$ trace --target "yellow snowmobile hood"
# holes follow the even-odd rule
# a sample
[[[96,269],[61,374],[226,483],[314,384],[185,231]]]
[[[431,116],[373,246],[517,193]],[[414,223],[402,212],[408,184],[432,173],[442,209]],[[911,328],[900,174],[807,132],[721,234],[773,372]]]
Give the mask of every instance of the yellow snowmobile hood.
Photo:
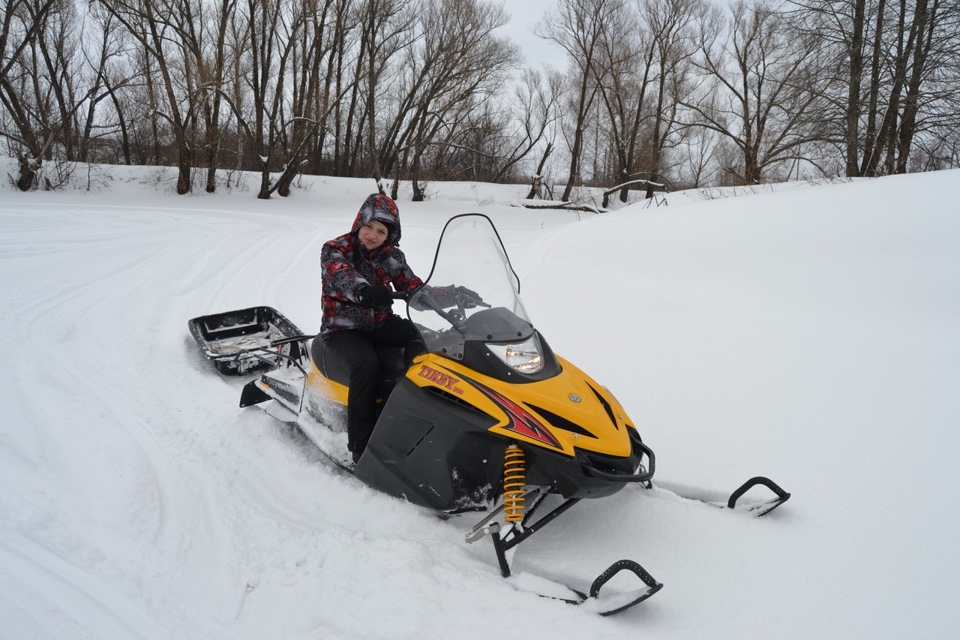
[[[626,457],[631,455],[631,443],[628,429],[634,428],[622,407],[610,393],[573,364],[558,356],[561,373],[544,381],[511,383],[481,374],[450,359],[434,354],[427,354],[418,358],[405,376],[420,388],[432,387],[480,410],[498,421],[489,431],[506,437],[572,456],[577,449],[613,456]]]

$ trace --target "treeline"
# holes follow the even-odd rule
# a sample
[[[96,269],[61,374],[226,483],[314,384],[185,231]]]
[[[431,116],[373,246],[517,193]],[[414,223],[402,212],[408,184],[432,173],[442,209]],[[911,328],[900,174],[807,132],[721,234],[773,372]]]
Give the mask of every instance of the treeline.
[[[552,197],[570,200],[576,186],[753,184],[811,175],[870,176],[957,166],[960,137],[960,3],[956,0],[734,0],[723,10],[708,0],[559,0],[535,31],[566,54],[553,68],[524,70],[520,49],[497,31],[510,18],[499,2],[478,0],[4,0],[0,38],[0,134],[6,154],[20,159],[19,188],[35,189],[43,163],[65,167],[86,163],[176,166],[178,193],[217,189],[222,172],[255,171],[262,175],[258,196],[286,195],[298,173],[385,178],[412,181],[415,199],[422,199],[427,181],[464,180],[559,183],[565,188]]]

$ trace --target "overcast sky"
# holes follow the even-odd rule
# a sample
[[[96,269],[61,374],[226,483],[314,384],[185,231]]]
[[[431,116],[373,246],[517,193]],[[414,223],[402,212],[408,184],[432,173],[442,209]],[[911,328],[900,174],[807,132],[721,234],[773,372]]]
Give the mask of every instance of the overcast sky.
[[[535,24],[541,20],[546,12],[556,4],[556,0],[526,0],[522,2],[512,2],[505,5],[506,10],[511,16],[510,22],[500,31],[521,47],[526,59],[526,67],[539,68],[546,63],[558,68],[563,67],[563,51],[557,45],[543,40],[533,35],[532,31]]]

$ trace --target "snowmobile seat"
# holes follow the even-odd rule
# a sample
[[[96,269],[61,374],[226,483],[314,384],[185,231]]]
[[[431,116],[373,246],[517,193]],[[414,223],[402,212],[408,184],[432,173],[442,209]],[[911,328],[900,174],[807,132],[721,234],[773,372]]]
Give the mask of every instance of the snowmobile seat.
[[[319,371],[327,378],[349,387],[349,371],[346,362],[334,352],[328,348],[323,340],[318,335],[312,342],[310,351],[311,359]],[[381,378],[378,384],[378,396],[386,397],[406,372],[403,347],[382,347],[378,352],[381,364]]]

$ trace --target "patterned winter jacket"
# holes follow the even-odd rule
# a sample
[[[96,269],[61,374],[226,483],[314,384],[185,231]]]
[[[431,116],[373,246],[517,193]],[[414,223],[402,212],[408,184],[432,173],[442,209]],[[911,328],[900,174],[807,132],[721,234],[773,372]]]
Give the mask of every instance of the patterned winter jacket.
[[[323,316],[321,328],[321,337],[340,330],[370,331],[382,325],[393,313],[392,309],[374,309],[360,304],[360,293],[365,287],[377,284],[404,291],[416,288],[424,284],[408,266],[404,255],[397,245],[402,234],[397,206],[388,196],[372,193],[363,203],[350,232],[325,243],[321,253],[323,294],[322,298]],[[387,240],[375,250],[368,252],[358,238],[359,227],[372,220],[379,220],[389,229]]]

